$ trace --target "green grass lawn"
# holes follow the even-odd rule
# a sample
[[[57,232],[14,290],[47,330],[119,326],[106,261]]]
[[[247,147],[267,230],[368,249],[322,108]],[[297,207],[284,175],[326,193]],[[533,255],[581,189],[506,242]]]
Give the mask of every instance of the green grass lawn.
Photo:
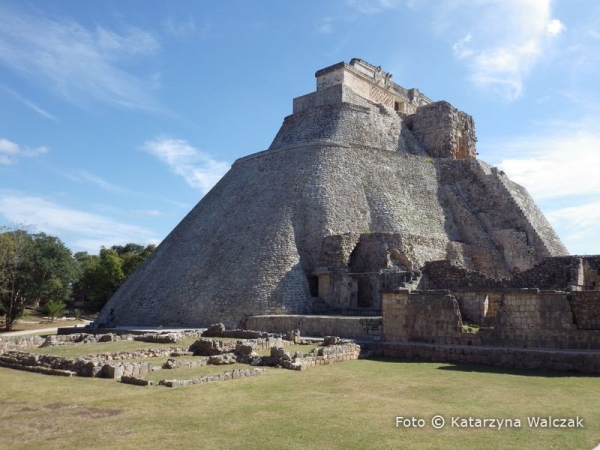
[[[552,449],[592,448],[600,443],[600,391],[597,378],[515,371],[496,372],[492,368],[429,363],[409,363],[386,360],[360,360],[313,368],[301,372],[272,369],[264,376],[179,388],[127,386],[113,380],[53,377],[0,368],[0,447],[10,449],[118,448],[123,449],[156,448],[299,449],[398,448],[431,449],[444,448],[479,449]],[[427,421],[436,414],[442,414],[449,423],[451,416],[490,418],[521,418],[523,428],[490,429],[432,428],[429,424],[423,429],[395,428],[395,416],[423,418]],[[534,429],[528,427],[526,417],[538,415],[560,417],[583,416],[585,429]],[[209,367],[212,373],[230,369],[234,366]],[[163,370],[156,375],[169,375]]]

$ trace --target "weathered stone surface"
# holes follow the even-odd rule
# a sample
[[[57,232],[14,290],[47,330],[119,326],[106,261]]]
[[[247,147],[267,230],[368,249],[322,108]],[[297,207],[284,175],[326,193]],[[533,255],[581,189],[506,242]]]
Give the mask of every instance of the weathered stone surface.
[[[325,336],[323,342],[325,346],[336,345],[340,342],[340,338],[336,336]]]
[[[266,369],[254,368],[250,370],[242,370],[236,369],[232,371],[227,371],[219,374],[185,380],[162,380],[157,384],[168,387],[182,387],[205,383],[210,382],[223,381],[248,377],[258,376],[266,373]]]
[[[190,346],[190,350],[194,352],[195,355],[206,356],[220,355],[220,354],[233,352],[235,350],[236,344],[235,342],[227,341],[214,340],[202,338],[195,342]]]
[[[208,364],[217,365],[222,365],[233,364],[237,362],[235,355],[234,355],[230,353],[223,353],[225,354],[213,355],[215,356],[210,356],[208,360]]]

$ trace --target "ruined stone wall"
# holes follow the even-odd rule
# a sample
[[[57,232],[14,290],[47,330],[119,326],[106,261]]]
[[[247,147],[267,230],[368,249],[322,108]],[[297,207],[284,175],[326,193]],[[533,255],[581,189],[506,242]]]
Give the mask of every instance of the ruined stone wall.
[[[381,317],[322,316],[314,315],[260,315],[248,317],[248,327],[255,329],[259,329],[274,333],[285,333],[295,329],[299,329],[302,336],[321,337],[330,335],[337,336],[344,338],[363,339],[371,340],[380,338],[382,334],[382,321]]]
[[[454,343],[462,334],[462,319],[457,301],[453,296],[443,293],[410,294],[405,290],[404,292],[383,292],[382,297],[383,330],[385,341],[396,342]]]
[[[597,268],[600,261],[600,256],[563,256],[546,258],[528,270],[514,274],[511,278],[502,279],[489,277],[482,273],[466,269],[449,260],[433,261],[427,262],[423,269],[424,276],[421,282],[422,289],[460,289],[471,287],[492,290],[500,290],[504,288],[536,288],[544,290],[593,290],[597,288],[596,281]]]
[[[569,294],[569,299],[577,329],[584,330],[600,330],[600,291],[577,291]]]
[[[428,261],[422,269],[423,275],[421,282],[420,288],[425,290],[446,289],[452,290],[473,287],[479,288],[498,289],[508,286],[509,281],[497,278],[490,277],[480,272],[469,270],[456,264],[449,260]]]
[[[574,289],[597,289],[598,285],[596,283],[597,269],[600,265],[600,256],[566,256],[558,257],[548,258],[536,265],[530,270],[515,275],[514,279],[510,285],[514,287],[536,287],[542,289],[550,289],[563,290],[570,287]]]
[[[419,107],[414,114],[405,118],[409,128],[430,156],[437,158],[449,158],[456,159],[473,158],[476,154],[476,139],[474,122],[471,116],[455,108],[447,102],[441,101]]]

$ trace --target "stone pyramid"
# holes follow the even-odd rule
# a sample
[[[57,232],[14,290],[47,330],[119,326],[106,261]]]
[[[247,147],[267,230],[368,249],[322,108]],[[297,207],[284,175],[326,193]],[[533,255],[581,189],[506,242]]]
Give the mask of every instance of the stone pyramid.
[[[302,314],[321,310],[336,311],[380,308],[379,290],[417,284],[424,262],[444,259],[494,277],[507,278],[549,257],[569,254],[526,190],[508,179],[504,173],[476,158],[473,118],[444,101],[434,102],[415,89],[406,89],[391,81],[391,75],[364,61],[356,59],[317,71],[317,91],[293,100],[293,114],[287,117],[269,149],[237,160],[221,180],[168,235],[151,256],[110,299],[96,322],[133,326],[206,326],[219,321],[230,327],[243,325],[248,316],[260,314]]]

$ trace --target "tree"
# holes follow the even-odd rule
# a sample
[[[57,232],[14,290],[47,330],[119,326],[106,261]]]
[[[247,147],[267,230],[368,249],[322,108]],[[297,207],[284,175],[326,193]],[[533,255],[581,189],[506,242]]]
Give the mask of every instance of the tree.
[[[25,288],[30,285],[29,275],[31,248],[33,244],[30,236],[25,230],[9,230],[5,228],[0,235],[0,300],[2,313],[5,317],[5,327],[7,331],[12,330],[14,321],[21,317],[23,313],[27,302],[31,300],[28,296]]]
[[[112,295],[121,285],[155,249],[156,245],[149,245],[145,247],[138,244],[130,243],[123,246],[113,246],[109,248],[102,247],[98,255],[91,255],[86,252],[78,252],[74,256],[80,266],[81,276],[73,288],[81,293],[88,299],[102,307]]]
[[[83,293],[86,298],[94,302],[99,306],[103,305],[121,285],[155,249],[156,245],[149,245],[145,247],[138,244],[130,243],[123,246],[114,246],[109,249],[102,247],[98,255],[90,255],[86,252],[79,252],[74,255],[80,266],[81,276],[75,285],[75,289]]]
[[[29,295],[38,298],[52,298],[61,301],[67,301],[71,294],[72,285],[81,275],[80,266],[73,257],[71,252],[62,242],[59,238],[41,233],[32,235],[33,241],[30,264],[31,268],[30,280],[31,284],[28,290]]]
[[[6,230],[0,234],[0,300],[2,312],[6,318],[6,329],[11,330],[15,321],[22,316],[26,306],[34,304],[42,298],[53,298],[59,301],[65,301],[70,297],[72,283],[79,277],[79,266],[73,258],[71,252],[58,238],[41,233],[33,234],[21,229]]]

